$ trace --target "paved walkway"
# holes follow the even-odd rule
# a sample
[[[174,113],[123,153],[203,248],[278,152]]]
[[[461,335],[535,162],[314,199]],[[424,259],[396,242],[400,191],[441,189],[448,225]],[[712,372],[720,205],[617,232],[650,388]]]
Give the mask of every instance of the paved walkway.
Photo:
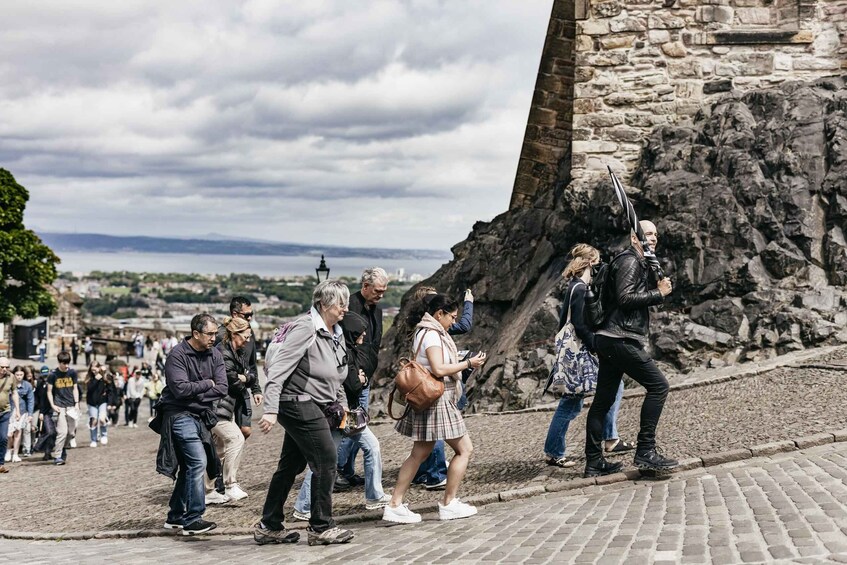
[[[476,518],[446,523],[438,522],[433,515],[426,515],[422,525],[388,526],[380,522],[355,525],[356,538],[346,546],[308,547],[304,541],[294,546],[256,546],[249,537],[216,536],[201,538],[166,537],[145,539],[42,542],[2,540],[2,558],[14,563],[102,563],[105,557],[120,563],[161,563],[214,562],[227,563],[292,561],[302,563],[392,563],[403,562],[442,563],[711,563],[720,564],[770,562],[793,563],[847,562],[847,443],[836,443],[820,447],[683,473],[668,480],[626,482],[484,506]]]

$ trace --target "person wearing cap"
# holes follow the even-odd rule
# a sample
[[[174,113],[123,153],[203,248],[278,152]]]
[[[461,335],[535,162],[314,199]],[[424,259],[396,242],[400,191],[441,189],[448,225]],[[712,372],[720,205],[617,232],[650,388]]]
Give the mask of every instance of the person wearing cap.
[[[10,360],[6,357],[0,357],[0,473],[7,473],[8,469],[3,465],[6,453],[8,440],[8,431],[10,420],[19,418],[18,409],[20,402],[17,390],[17,384],[16,380],[10,371]]]

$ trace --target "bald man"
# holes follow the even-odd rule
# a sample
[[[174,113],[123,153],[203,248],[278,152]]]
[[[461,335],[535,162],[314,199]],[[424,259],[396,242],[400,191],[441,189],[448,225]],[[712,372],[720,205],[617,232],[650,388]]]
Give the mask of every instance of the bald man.
[[[587,417],[585,477],[594,477],[619,472],[623,464],[606,461],[603,456],[603,425],[605,416],[614,402],[623,374],[627,374],[647,390],[642,406],[634,465],[640,469],[661,473],[670,472],[678,465],[677,461],[663,456],[656,448],[656,431],[669,388],[668,381],[644,349],[649,337],[649,307],[661,304],[673,288],[668,278],[656,281],[645,260],[642,244],[633,232],[630,247],[615,257],[609,267],[607,284],[614,299],[609,306],[610,313],[595,335],[595,345],[599,360],[599,372],[595,396]],[[651,248],[655,250],[658,243],[658,230],[651,221],[641,221],[640,225]]]
[[[8,469],[4,465],[7,448],[8,438],[7,440],[9,424],[14,411],[15,420],[19,419],[18,409],[20,402],[17,391],[17,382],[10,370],[10,360],[6,357],[0,357],[0,473],[7,473]]]

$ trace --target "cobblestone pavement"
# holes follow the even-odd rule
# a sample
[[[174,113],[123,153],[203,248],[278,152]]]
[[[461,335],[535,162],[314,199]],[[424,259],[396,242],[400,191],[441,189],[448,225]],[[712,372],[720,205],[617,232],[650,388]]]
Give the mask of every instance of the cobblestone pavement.
[[[86,422],[81,422],[78,431],[79,448],[70,451],[69,465],[57,467],[33,458],[8,466],[12,472],[0,476],[0,483],[6,493],[0,515],[0,530],[47,532],[80,532],[154,529],[160,527],[172,487],[171,481],[155,473],[155,455],[159,438],[144,425],[137,429],[118,428],[110,431],[108,447],[88,448]],[[847,427],[847,387],[843,386],[844,370],[784,368],[741,380],[670,393],[658,434],[660,444],[672,457],[687,458]],[[551,412],[540,412],[490,416],[472,416],[466,420],[476,449],[459,496],[479,495],[576,479],[581,475],[582,463],[571,469],[548,467],[542,461],[542,448]],[[210,508],[205,516],[226,528],[249,527],[258,519],[268,479],[276,465],[283,434],[279,426],[267,437],[257,432],[248,441],[239,476],[241,485],[251,496],[243,501]],[[408,453],[410,442],[393,431],[389,423],[372,426],[382,444],[386,490],[393,486],[399,466]],[[624,400],[618,423],[622,438],[634,441],[642,398]],[[337,516],[364,512],[364,492],[360,489],[333,496]],[[581,458],[584,444],[584,416],[578,417],[568,433],[568,454]],[[413,487],[407,501],[435,505],[441,494]],[[629,466],[632,458],[622,459]]]
[[[144,539],[43,542],[4,540],[2,558],[11,563],[100,563],[106,558],[123,563],[183,563],[213,560],[223,563],[234,562],[363,563],[421,562],[426,563],[707,563],[721,564],[769,562],[794,563],[847,562],[847,444],[837,443],[811,449],[683,473],[665,481],[638,480],[484,506],[476,517],[441,524],[430,514],[418,525],[389,526],[379,522],[354,525],[356,536],[347,546],[309,547],[302,541],[294,546],[256,546],[248,536],[220,536],[200,538],[166,537]]]

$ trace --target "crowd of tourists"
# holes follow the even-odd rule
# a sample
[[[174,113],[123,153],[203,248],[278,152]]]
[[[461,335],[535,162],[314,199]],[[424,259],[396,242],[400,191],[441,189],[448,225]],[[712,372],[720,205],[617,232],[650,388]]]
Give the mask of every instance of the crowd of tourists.
[[[67,464],[69,449],[77,448],[77,433],[80,422],[84,415],[80,405],[83,400],[87,409],[91,448],[108,445],[108,427],[118,425],[123,405],[123,426],[137,429],[139,408],[144,398],[148,398],[151,415],[155,412],[154,405],[165,386],[164,376],[144,362],[139,366],[109,366],[92,360],[82,378],[72,366],[72,353],[62,350],[57,356],[57,366],[51,370],[46,364],[38,368],[31,365],[11,365],[9,358],[0,357],[0,473],[7,473],[14,464],[39,453],[58,466]]]
[[[254,527],[254,540],[259,544],[296,543],[301,533],[286,528],[284,509],[298,476],[304,475],[293,505],[293,519],[308,521],[306,532],[309,545],[345,543],[354,537],[353,531],[335,525],[331,495],[338,490],[364,485],[364,507],[382,511],[383,521],[412,525],[423,519],[403,501],[412,483],[443,492],[437,507],[440,520],[464,519],[477,514],[477,508],[460,500],[459,491],[474,449],[462,413],[467,404],[465,385],[473,371],[485,365],[486,353],[460,351],[452,337],[472,331],[474,296],[468,289],[460,301],[431,287],[417,287],[407,319],[394,321],[413,354],[395,378],[396,392],[406,404],[395,425],[396,432],[413,440],[390,494],[384,487],[380,443],[368,426],[370,388],[377,366],[383,331],[383,314],[379,303],[390,283],[386,271],[377,267],[365,270],[355,293],[339,280],[322,281],[315,287],[310,312],[278,328],[266,349],[264,390],[259,383],[252,303],[244,296],[231,299],[228,316],[219,322],[209,314],[194,315],[187,338],[156,348],[157,368],[143,364],[124,376],[92,361],[84,379],[92,447],[107,444],[109,425],[116,425],[121,404],[127,426],[136,427],[141,399],[149,398],[152,429],[161,436],[155,468],[175,482],[164,527],[188,535],[203,534],[217,526],[203,518],[206,507],[253,495],[239,485],[238,474],[256,410],[259,430],[266,435],[279,423],[285,432],[277,467],[269,473],[262,514]],[[659,305],[671,291],[670,280],[651,277],[639,239],[633,235],[631,245],[600,270],[600,251],[585,243],[574,246],[563,274],[563,300],[556,342],[556,359],[545,389],[561,396],[542,446],[546,465],[568,468],[577,462],[566,454],[565,438],[570,423],[580,414],[586,395],[595,394],[587,417],[584,477],[617,473],[623,466],[610,457],[633,452],[636,467],[660,473],[670,471],[678,464],[656,447],[656,431],[668,390],[667,381],[645,350],[651,306]],[[0,436],[11,439],[13,462],[37,449],[33,446],[52,433],[53,444],[38,447],[58,465],[64,464],[75,433],[81,397],[78,378],[62,352],[55,370],[8,369],[8,359],[0,359]],[[618,436],[617,421],[623,390],[623,373],[646,388],[637,440],[633,444]],[[594,277],[601,277],[607,298],[602,324],[589,324],[585,313]],[[655,250],[659,236],[652,222],[641,223],[646,238]],[[362,451],[364,478],[355,473],[357,452]],[[136,336],[132,345],[142,358],[144,342]],[[448,465],[444,445],[454,452]]]

